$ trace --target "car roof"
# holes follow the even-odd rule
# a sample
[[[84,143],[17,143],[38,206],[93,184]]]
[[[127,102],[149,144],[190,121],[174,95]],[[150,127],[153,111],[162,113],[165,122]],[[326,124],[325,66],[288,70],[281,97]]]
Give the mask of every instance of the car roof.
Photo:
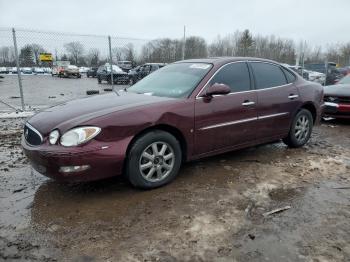
[[[146,63],[143,65],[166,65],[166,63]]]
[[[278,62],[271,60],[259,58],[251,57],[209,57],[211,58],[195,59],[184,60],[176,62],[177,63],[189,62],[190,63],[210,63],[216,65],[224,64],[226,63],[240,61],[257,61],[274,63],[279,64]]]

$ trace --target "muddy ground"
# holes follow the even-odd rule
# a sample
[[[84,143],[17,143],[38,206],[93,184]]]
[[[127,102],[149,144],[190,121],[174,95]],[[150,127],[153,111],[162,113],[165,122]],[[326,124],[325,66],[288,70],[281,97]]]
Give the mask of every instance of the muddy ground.
[[[234,152],[186,164],[175,181],[167,186],[151,191],[136,190],[120,178],[85,184],[63,184],[47,179],[32,171],[22,153],[19,145],[22,120],[0,120],[0,260],[41,261],[230,261],[350,261],[350,123],[338,121],[324,122],[316,128],[309,144],[302,149],[289,149],[281,143],[260,146]],[[292,207],[282,212],[263,216],[266,212],[288,206]]]

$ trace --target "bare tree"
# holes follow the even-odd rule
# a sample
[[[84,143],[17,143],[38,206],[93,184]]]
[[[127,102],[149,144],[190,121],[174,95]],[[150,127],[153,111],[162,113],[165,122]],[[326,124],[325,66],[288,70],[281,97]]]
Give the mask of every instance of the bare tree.
[[[83,56],[84,51],[84,47],[80,42],[76,41],[75,42],[71,42],[64,45],[64,46],[66,50],[70,55],[75,64],[78,65],[79,59],[82,55]]]
[[[91,66],[97,66],[99,65],[99,61],[100,53],[99,49],[95,48],[91,48],[88,53],[87,58],[88,64]]]
[[[44,49],[41,45],[33,43],[32,45],[31,43],[31,47],[33,54],[35,65],[39,66],[40,62],[40,53],[44,53],[45,51]]]
[[[10,48],[7,46],[5,46],[0,48],[0,59],[1,65],[5,65],[4,66],[8,65],[10,58]]]
[[[185,48],[185,57],[186,59],[195,58],[202,58],[207,57],[208,53],[207,44],[204,38],[195,36],[191,36],[186,39]]]

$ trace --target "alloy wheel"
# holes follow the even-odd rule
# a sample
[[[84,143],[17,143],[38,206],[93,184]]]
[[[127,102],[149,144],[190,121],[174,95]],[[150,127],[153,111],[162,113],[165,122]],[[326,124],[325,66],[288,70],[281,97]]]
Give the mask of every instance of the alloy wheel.
[[[146,148],[142,153],[139,160],[139,169],[144,179],[150,182],[157,182],[162,180],[166,178],[170,174],[173,169],[175,161],[175,154],[173,148],[168,144],[164,142],[155,142],[146,147]]]
[[[295,138],[301,143],[308,137],[310,130],[310,122],[307,116],[304,115],[300,115],[300,116],[296,122],[295,129]]]

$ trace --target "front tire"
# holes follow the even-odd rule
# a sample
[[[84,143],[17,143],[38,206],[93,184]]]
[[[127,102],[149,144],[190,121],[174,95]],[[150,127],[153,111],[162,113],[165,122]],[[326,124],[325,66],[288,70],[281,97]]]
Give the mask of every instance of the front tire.
[[[295,148],[301,147],[307,143],[311,135],[313,127],[313,119],[312,115],[310,111],[305,109],[301,109],[296,115],[292,123],[289,133],[287,137],[283,139],[283,142],[290,147]]]
[[[126,164],[126,175],[131,184],[136,187],[147,189],[157,188],[166,184],[173,180],[177,175],[181,165],[182,154],[180,145],[177,139],[169,133],[160,130],[156,130],[147,133],[138,138],[132,145],[128,155],[128,160]]]

